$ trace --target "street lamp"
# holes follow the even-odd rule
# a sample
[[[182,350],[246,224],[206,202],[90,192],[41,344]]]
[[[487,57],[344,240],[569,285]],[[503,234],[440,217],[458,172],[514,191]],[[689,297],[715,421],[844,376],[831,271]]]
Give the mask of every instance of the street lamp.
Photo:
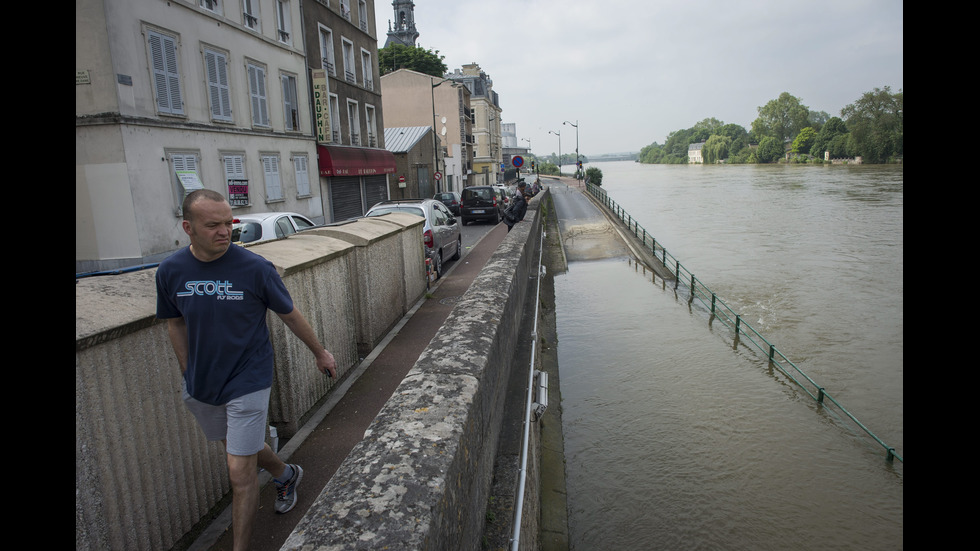
[[[559,165],[559,178],[561,175],[562,160],[561,151],[561,147],[560,132],[553,131],[549,131],[550,134],[554,134],[559,137],[558,138],[559,146],[558,144],[559,159],[558,157],[559,162],[558,167]]]
[[[576,171],[577,179],[581,179],[581,175],[578,170],[579,164],[579,152],[578,123],[577,119],[575,124],[568,121],[564,121],[562,125],[567,124],[575,127],[576,131]]]
[[[432,128],[433,154],[433,174],[429,177],[434,178],[434,172],[438,172],[436,127],[436,115],[434,103],[434,89],[442,84],[446,82],[452,81],[452,79],[446,78],[437,83],[434,83],[433,77],[430,76],[432,111],[432,119],[433,123]],[[455,88],[459,85],[454,82],[450,85]],[[436,189],[435,192],[441,192],[441,189]],[[439,184],[440,180],[437,180],[437,187]],[[419,190],[419,194],[421,195],[421,190]]]

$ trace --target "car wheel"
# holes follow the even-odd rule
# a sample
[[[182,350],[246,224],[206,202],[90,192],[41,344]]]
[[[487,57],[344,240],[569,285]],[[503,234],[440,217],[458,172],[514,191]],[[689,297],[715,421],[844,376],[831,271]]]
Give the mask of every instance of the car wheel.
[[[495,225],[500,223],[501,219],[500,212],[498,209],[495,213],[494,222]]]
[[[451,260],[459,260],[461,256],[461,237],[459,237],[457,241],[457,248],[455,253],[451,258]]]
[[[470,221],[467,218],[460,216],[461,225],[463,226],[468,225],[466,224]]]

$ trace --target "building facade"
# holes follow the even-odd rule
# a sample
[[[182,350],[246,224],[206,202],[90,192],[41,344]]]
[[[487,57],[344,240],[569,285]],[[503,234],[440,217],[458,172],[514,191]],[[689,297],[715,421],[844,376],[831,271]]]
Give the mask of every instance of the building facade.
[[[374,11],[374,3],[366,0],[306,0],[303,4],[303,22],[307,54],[306,58],[312,84],[312,114],[318,158],[317,168],[322,212],[326,222],[334,222],[361,216],[374,204],[388,198],[388,176],[395,172],[394,156],[384,148],[384,128]]]
[[[181,223],[181,204],[185,193],[203,187],[225,194],[236,213],[265,211],[294,211],[323,222],[324,212],[315,181],[316,153],[311,114],[299,0],[77,0],[76,9],[76,272],[104,270],[160,261],[187,242]]]
[[[431,186],[434,192],[459,191],[464,187],[473,185],[473,168],[474,140],[473,136],[474,114],[470,106],[470,91],[464,86],[456,83],[450,79],[443,79],[407,69],[400,69],[381,77],[384,109],[387,124],[392,127],[431,126],[436,129],[436,136],[441,143],[444,161],[437,164],[440,179],[433,178]]]
[[[430,176],[441,162],[442,147],[438,138],[433,135],[432,126],[420,126],[416,127],[388,127],[384,130],[386,147],[395,156],[396,170],[389,180],[389,199],[431,198],[437,192],[432,187],[435,182]]]
[[[493,90],[492,79],[475,63],[465,65],[446,76],[456,82],[462,84],[469,90],[472,110],[474,149],[472,185],[489,185],[503,182],[502,164],[502,151],[501,112],[498,95]]]

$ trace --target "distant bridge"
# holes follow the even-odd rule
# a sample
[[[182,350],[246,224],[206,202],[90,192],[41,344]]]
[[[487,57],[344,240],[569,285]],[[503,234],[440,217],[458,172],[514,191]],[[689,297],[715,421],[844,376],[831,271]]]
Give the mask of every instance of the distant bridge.
[[[588,156],[589,162],[598,162],[621,161],[632,161],[637,159],[639,154],[638,152],[630,152],[626,153],[620,153],[597,155],[592,155]]]

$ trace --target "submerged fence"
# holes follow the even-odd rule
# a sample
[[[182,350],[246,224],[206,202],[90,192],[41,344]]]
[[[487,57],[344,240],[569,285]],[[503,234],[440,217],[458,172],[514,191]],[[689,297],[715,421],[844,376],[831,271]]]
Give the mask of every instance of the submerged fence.
[[[621,207],[611,199],[603,188],[587,183],[587,191],[617,217],[651,254],[658,261],[674,275],[674,290],[679,289],[682,284],[686,285],[689,293],[689,304],[696,300],[710,312],[711,320],[718,319],[734,332],[735,347],[741,342],[743,334],[746,342],[768,357],[769,362],[818,403],[824,406],[829,402],[886,450],[886,461],[892,462],[896,458],[904,464],[903,458],[862,423],[820,385],[808,376],[762,335],[744,320],[713,292],[701,282],[661,245]]]

